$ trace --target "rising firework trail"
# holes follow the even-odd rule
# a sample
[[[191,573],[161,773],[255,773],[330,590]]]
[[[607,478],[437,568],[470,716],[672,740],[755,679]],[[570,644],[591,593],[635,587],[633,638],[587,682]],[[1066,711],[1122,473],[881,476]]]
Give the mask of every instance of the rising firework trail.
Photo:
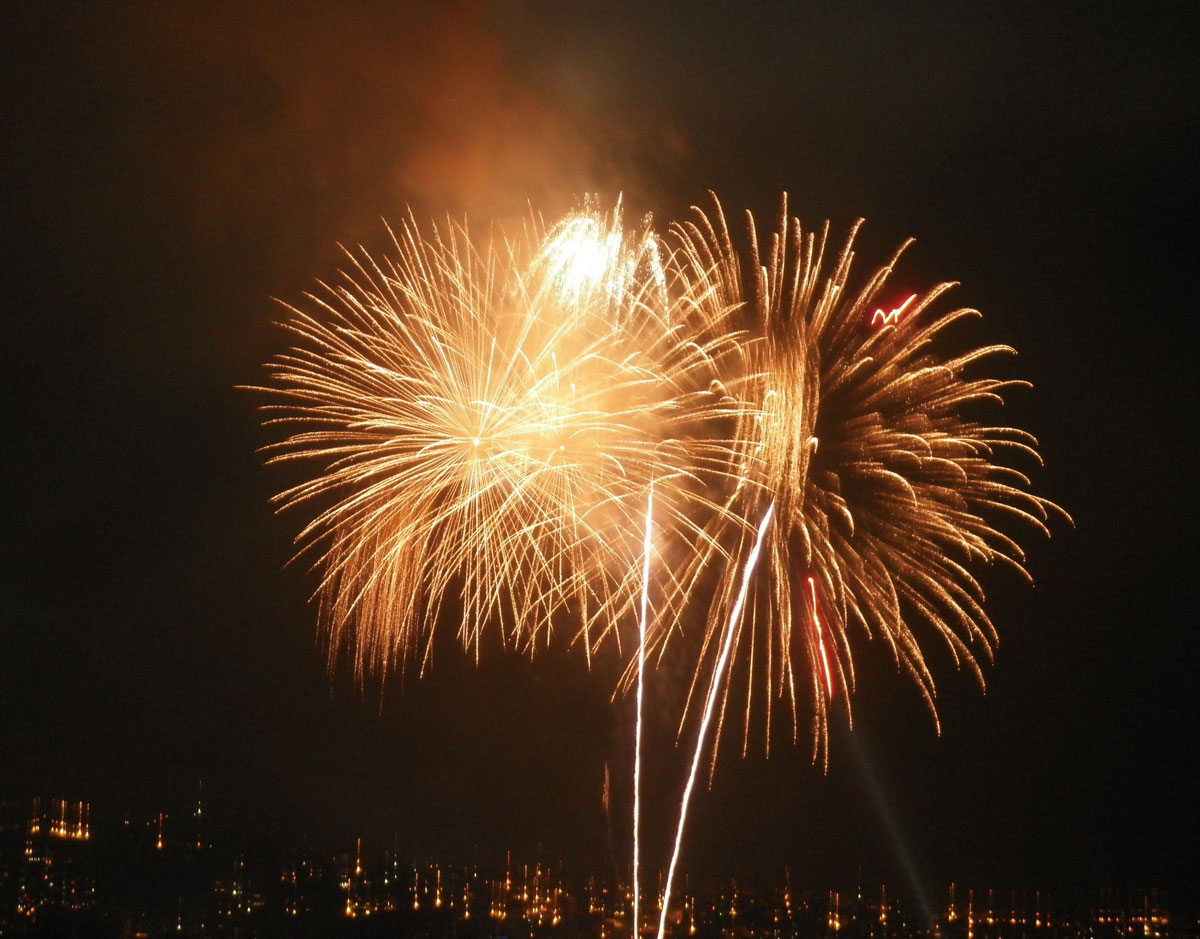
[[[740,623],[747,594],[763,542],[775,511],[775,504],[770,503],[758,527],[756,538],[744,565],[740,588],[730,614],[721,651],[713,671],[697,738],[695,750],[682,800],[674,845],[664,890],[658,935],[659,939],[664,937],[674,875],[681,850],[688,807],[720,688],[724,679],[729,658]]]
[[[633,818],[633,919],[634,937],[640,933],[640,894],[639,883],[640,839],[640,789],[645,647],[651,568],[652,532],[654,490],[652,481],[648,494],[645,521],[645,533],[643,551],[642,586],[637,657],[637,670]]]

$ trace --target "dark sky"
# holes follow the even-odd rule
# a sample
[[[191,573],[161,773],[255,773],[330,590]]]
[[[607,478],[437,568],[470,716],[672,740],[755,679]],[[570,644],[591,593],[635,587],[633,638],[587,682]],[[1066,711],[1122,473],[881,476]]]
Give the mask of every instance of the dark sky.
[[[610,3],[592,14],[553,3],[299,4],[258,0],[243,4],[5,5],[0,26],[3,233],[4,537],[0,550],[0,795],[90,798],[98,810],[182,804],[202,777],[209,804],[259,835],[340,847],[355,835],[442,855],[544,847],[585,868],[609,863],[600,789],[608,762],[619,812],[629,804],[630,702],[610,703],[611,675],[560,649],[532,663],[491,649],[478,669],[448,643],[427,678],[365,698],[324,672],[304,570],[285,567],[297,519],[275,517],[267,500],[285,481],[254,452],[270,440],[246,391],[283,340],[271,296],[293,300],[339,264],[338,242],[385,248],[382,219],[467,212],[472,219],[515,218],[531,199],[551,216],[592,190],[672,219],[715,188],[729,208],[770,212],[783,188],[805,222],[867,220],[859,255],[871,260],[913,234],[903,273],[919,285],[958,279],[957,301],[986,312],[971,338],[1017,346],[1015,373],[1036,387],[1012,395],[1004,416],[1038,435],[1047,464],[1034,483],[1076,518],[1030,551],[1037,588],[989,572],[990,609],[1002,637],[986,694],[936,652],[942,736],[881,644],[860,644],[854,732],[835,725],[828,774],[809,764],[809,747],[778,740],[770,759],[724,753],[713,790],[697,797],[685,866],[702,874],[795,872],[820,885],[854,877],[929,884],[1196,884],[1198,726],[1194,365],[1198,72],[1192,4],[718,4]],[[682,676],[662,673],[653,688],[648,864],[666,864],[666,825],[682,782],[683,754],[669,749]],[[618,857],[628,850],[624,814],[615,819]]]

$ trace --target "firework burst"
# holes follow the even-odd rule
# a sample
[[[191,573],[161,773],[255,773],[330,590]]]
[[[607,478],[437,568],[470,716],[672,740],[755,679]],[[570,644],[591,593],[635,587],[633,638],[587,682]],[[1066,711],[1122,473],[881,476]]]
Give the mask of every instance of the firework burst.
[[[851,629],[885,638],[898,665],[914,678],[936,721],[935,686],[913,624],[926,624],[983,683],[976,650],[990,658],[997,639],[970,563],[1003,562],[1027,577],[1022,549],[994,520],[1011,516],[1048,535],[1048,515],[1063,510],[1029,491],[1029,479],[1001,459],[1011,453],[1039,460],[1034,437],[1014,428],[984,424],[968,416],[980,402],[1003,403],[1002,391],[1022,383],[968,376],[973,364],[1013,349],[994,345],[943,358],[933,346],[946,327],[978,312],[964,308],[936,316],[932,305],[952,284],[943,283],[888,310],[875,306],[904,247],[856,289],[849,286],[855,230],[826,274],[823,265],[829,229],[805,234],[783,198],[776,228],[763,247],[748,212],[749,252],[744,259],[735,248],[719,202],[712,218],[697,210],[697,220],[674,227],[683,297],[731,331],[745,331],[745,370],[725,379],[736,400],[737,427],[730,442],[732,493],[715,525],[740,517],[757,525],[736,527],[731,554],[746,561],[724,566],[713,601],[683,718],[707,685],[665,886],[658,936],[663,939],[691,794],[716,711],[716,730],[710,765],[711,779],[730,695],[732,662],[741,648],[746,660],[743,753],[748,745],[754,688],[763,683],[768,749],[773,701],[785,700],[796,736],[799,686],[807,686],[812,704],[813,757],[828,753],[828,712],[839,686],[849,693],[854,681]],[[664,654],[670,632],[659,631],[659,655]],[[706,568],[709,559],[698,552],[695,568]]]
[[[424,238],[411,220],[394,234],[394,258],[379,263],[360,251],[341,281],[307,297],[306,309],[289,306],[293,347],[271,363],[269,422],[291,432],[270,450],[272,461],[303,461],[318,468],[315,476],[277,496],[282,509],[305,508],[313,517],[297,538],[321,574],[317,595],[331,656],[352,645],[359,675],[403,665],[413,655],[427,663],[440,610],[452,606],[459,617],[459,639],[478,654],[483,630],[493,624],[505,642],[529,652],[569,613],[588,656],[636,605],[641,591],[645,504],[650,487],[657,484],[656,527],[690,543],[706,541],[703,487],[693,484],[701,466],[722,464],[721,447],[696,435],[724,405],[708,391],[722,339],[697,343],[690,321],[674,320],[659,242],[647,228],[627,234],[618,209],[607,215],[588,207],[547,230],[534,220],[516,243],[496,235],[477,247],[464,228],[451,224]],[[683,593],[667,584],[663,603]]]
[[[737,566],[727,566],[710,609],[702,661],[715,658],[726,628],[732,629],[734,656],[742,649],[747,665],[743,750],[755,694],[762,698],[769,738],[773,702],[783,701],[796,729],[801,695],[811,700],[814,758],[827,749],[827,716],[837,689],[853,689],[853,631],[885,640],[900,668],[912,676],[934,715],[935,686],[917,633],[924,626],[983,682],[980,657],[989,658],[997,641],[972,564],[1000,562],[1027,576],[1022,549],[1000,522],[1009,517],[1047,535],[1049,514],[1062,510],[1029,490],[1029,478],[1006,462],[1013,455],[1039,461],[1035,439],[1025,431],[975,420],[981,402],[1001,404],[1003,391],[1025,383],[975,376],[977,363],[1015,350],[998,344],[944,357],[937,349],[948,326],[979,313],[969,308],[937,313],[938,300],[953,285],[946,282],[884,310],[892,269],[906,245],[856,287],[850,283],[856,225],[841,251],[827,263],[828,228],[808,233],[788,213],[785,199],[775,228],[762,244],[748,213],[749,250],[737,252],[721,209],[674,228],[686,294],[745,335],[746,371],[725,381],[741,404],[731,448],[735,486],[730,513],[755,523],[770,509],[775,519],[764,535],[760,576],[752,580],[744,614],[735,624],[724,618],[740,586]],[[744,554],[753,539],[741,526],[733,554]],[[730,684],[721,690],[721,718],[729,705]],[[697,668],[693,695],[706,671]]]

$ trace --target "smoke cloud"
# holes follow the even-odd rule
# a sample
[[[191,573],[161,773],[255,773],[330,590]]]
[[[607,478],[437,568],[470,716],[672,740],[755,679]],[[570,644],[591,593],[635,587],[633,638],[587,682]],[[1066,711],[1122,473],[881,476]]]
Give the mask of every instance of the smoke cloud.
[[[352,241],[378,233],[380,216],[395,220],[411,207],[419,218],[450,214],[512,221],[526,213],[530,203],[553,214],[588,191],[643,193],[645,168],[677,161],[685,150],[681,136],[597,91],[603,77],[540,73],[520,61],[518,25],[480,2],[321,5],[258,0],[247,3],[177,7],[150,3],[129,7],[120,15],[92,13],[76,34],[80,66],[89,73],[108,133],[126,150],[143,185],[166,190],[166,202],[185,207],[193,233],[205,246],[259,244],[258,252],[300,250],[305,242]]]

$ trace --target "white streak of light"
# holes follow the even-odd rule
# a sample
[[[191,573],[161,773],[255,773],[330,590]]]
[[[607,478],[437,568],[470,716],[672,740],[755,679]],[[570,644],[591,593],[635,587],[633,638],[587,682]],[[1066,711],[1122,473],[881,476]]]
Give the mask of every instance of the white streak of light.
[[[649,490],[645,523],[643,575],[639,624],[638,667],[635,736],[633,836],[633,935],[634,939],[640,934],[639,842],[640,820],[640,783],[643,691],[646,626],[647,620],[652,538],[653,481]]]
[[[673,878],[680,853],[687,812],[697,772],[721,681],[724,675],[737,627],[747,595],[749,583],[758,558],[766,531],[772,519],[775,505],[772,501],[760,523],[753,548],[743,570],[742,583],[728,622],[724,644],[714,669],[689,776],[683,796],[674,849],[667,876],[657,939],[664,939]]]

